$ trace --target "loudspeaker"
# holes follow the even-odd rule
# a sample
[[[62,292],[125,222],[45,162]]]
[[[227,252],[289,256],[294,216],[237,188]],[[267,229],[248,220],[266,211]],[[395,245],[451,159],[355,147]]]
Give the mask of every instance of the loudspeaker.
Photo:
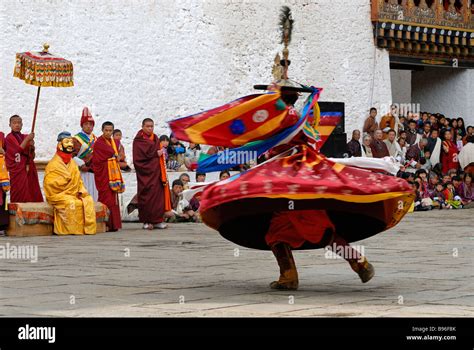
[[[336,113],[340,115],[340,120],[332,134],[343,134],[345,131],[345,104],[342,102],[318,102],[320,108],[321,116],[325,116],[323,115],[331,112]]]
[[[319,102],[318,101],[322,118],[325,115],[337,115],[340,117],[339,121],[334,130],[326,142],[320,150],[326,157],[342,158],[348,153],[347,146],[347,136],[345,132],[345,104],[342,102]]]
[[[338,134],[332,133],[328,139],[321,149],[320,152],[326,156],[326,157],[341,158],[347,157],[348,152],[347,145],[347,133]]]

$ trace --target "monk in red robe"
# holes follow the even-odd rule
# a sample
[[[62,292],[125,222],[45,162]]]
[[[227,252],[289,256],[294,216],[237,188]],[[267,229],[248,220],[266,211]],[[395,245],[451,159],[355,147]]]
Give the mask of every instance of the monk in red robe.
[[[9,214],[7,208],[6,201],[7,193],[10,188],[10,183],[8,173],[5,162],[5,152],[4,148],[5,140],[5,136],[3,132],[0,132],[0,231],[4,231],[8,227],[9,221]]]
[[[290,211],[275,212],[271,220],[269,229],[265,237],[266,242],[270,247],[280,267],[280,276],[278,281],[275,281],[270,284],[271,289],[290,290],[294,290],[298,289],[299,281],[295,262],[291,250],[302,247],[306,242],[317,244],[325,241],[328,248],[346,260],[354,271],[358,274],[363,283],[368,282],[374,275],[374,268],[363,255],[353,248],[341,237],[335,231],[335,227],[328,216],[325,210],[296,210]]]
[[[118,198],[118,193],[124,192],[124,185],[118,162],[118,151],[117,146],[112,136],[113,135],[114,125],[110,122],[106,122],[102,124],[102,135],[95,142],[93,148],[92,167],[94,174],[95,182],[98,193],[98,200],[107,206],[110,212],[109,220],[107,223],[107,228],[109,232],[114,232],[122,228],[120,209]]]
[[[37,170],[34,161],[35,156],[34,141],[34,132],[28,135],[20,133],[23,126],[21,117],[17,115],[13,115],[10,119],[11,132],[5,139],[5,155],[6,163],[10,176],[10,182],[11,186],[10,193],[10,200],[12,203],[39,202],[44,202],[39,183]]]
[[[377,129],[374,133],[374,137],[371,144],[370,145],[371,151],[372,149],[372,154],[374,158],[380,158],[389,157],[390,155],[387,145],[383,142],[383,131],[379,129]]]
[[[164,156],[159,137],[153,133],[154,127],[154,120],[147,118],[142,121],[142,129],[137,134],[133,142],[133,160],[137,178],[137,198],[140,222],[144,223],[143,229],[151,230],[154,228],[165,229],[167,226],[163,221],[164,214],[171,211],[170,191],[167,176]]]
[[[452,134],[450,130],[446,130],[443,135],[442,150],[441,155],[442,173],[447,174],[450,169],[458,170],[459,168],[458,153],[458,149],[456,145],[452,140]]]

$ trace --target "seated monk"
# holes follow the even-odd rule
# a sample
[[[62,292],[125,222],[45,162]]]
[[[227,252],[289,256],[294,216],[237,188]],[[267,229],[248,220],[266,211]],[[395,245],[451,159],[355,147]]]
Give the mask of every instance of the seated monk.
[[[57,152],[45,169],[44,184],[44,191],[46,196],[47,202],[54,207],[54,233],[59,235],[74,234],[96,234],[96,217],[93,199],[87,191],[83,184],[79,170],[76,163],[72,159],[72,155],[74,148],[73,138],[69,132],[63,132],[58,135]]]

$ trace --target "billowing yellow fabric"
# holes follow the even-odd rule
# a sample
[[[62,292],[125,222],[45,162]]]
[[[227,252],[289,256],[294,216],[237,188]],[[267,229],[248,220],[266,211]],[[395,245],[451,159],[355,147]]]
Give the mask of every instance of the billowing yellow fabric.
[[[54,232],[59,235],[76,234],[96,234],[96,217],[93,199],[88,193],[83,184],[77,164],[72,160],[66,165],[57,153],[48,164],[45,170],[44,185],[44,190],[47,200],[54,208]],[[78,193],[82,193],[81,198],[78,198]]]

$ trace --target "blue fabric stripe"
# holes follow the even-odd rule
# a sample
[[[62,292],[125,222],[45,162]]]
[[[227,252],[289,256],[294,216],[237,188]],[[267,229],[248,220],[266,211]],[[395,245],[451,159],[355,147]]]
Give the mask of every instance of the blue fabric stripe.
[[[241,162],[230,162],[231,158],[238,159],[237,155],[242,154],[254,155],[258,157],[270,149],[278,145],[290,135],[298,129],[306,121],[309,111],[312,111],[311,105],[314,97],[320,91],[313,87],[313,93],[308,98],[302,111],[300,118],[296,124],[265,140],[254,141],[240,147],[227,150],[199,160],[197,171],[206,173],[209,172],[226,170],[242,164]]]

